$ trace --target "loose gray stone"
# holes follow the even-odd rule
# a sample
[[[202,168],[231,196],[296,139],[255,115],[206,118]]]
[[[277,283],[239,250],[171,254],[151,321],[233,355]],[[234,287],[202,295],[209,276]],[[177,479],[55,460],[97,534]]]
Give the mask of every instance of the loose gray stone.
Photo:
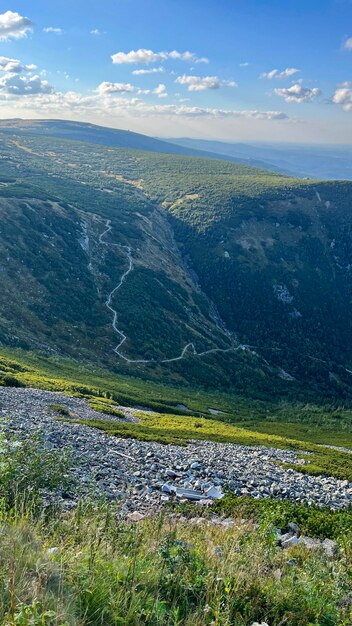
[[[237,495],[250,495],[257,498],[271,497],[328,507],[339,510],[352,504],[352,483],[331,477],[302,475],[299,470],[303,464],[309,462],[310,453],[305,453],[303,460],[299,459],[300,452],[259,446],[253,447],[204,441],[192,441],[187,446],[165,445],[155,442],[146,442],[110,436],[103,432],[83,425],[57,421],[58,414],[48,405],[54,404],[63,405],[76,419],[111,419],[106,415],[92,410],[85,399],[73,397],[60,393],[27,388],[10,388],[2,387],[0,392],[0,429],[6,436],[25,439],[39,432],[44,436],[44,445],[51,450],[71,450],[74,463],[71,473],[78,485],[69,493],[60,495],[66,509],[73,508],[80,497],[90,494],[112,500],[121,500],[123,514],[138,510],[143,513],[156,511],[163,503],[162,498],[171,495],[173,489],[178,489],[181,498],[185,497],[182,489],[196,492],[195,501],[208,503],[207,490],[212,489],[222,491],[228,488]],[[125,414],[124,420],[136,421],[136,409],[119,407]],[[295,465],[298,469],[286,469],[281,463]],[[297,535],[297,530],[292,527],[291,531]],[[165,484],[172,490],[166,491]]]

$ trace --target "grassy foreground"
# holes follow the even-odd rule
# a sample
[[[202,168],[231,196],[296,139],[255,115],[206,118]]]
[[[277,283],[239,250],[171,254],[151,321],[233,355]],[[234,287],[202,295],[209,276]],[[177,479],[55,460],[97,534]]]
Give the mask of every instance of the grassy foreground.
[[[43,509],[41,495],[44,485],[53,491],[64,488],[71,460],[66,456],[46,450],[39,440],[26,443],[1,441],[0,499],[1,503],[0,538],[0,624],[7,626],[248,626],[256,621],[275,626],[350,626],[352,618],[351,582],[352,578],[352,512],[326,513],[327,524],[321,525],[323,513],[317,509],[280,503],[249,504],[248,500],[226,499],[220,512],[234,516],[235,524],[227,529],[204,518],[193,520],[186,516],[158,515],[135,524],[119,519],[117,507],[100,504],[83,503],[67,514],[55,508]],[[332,560],[320,550],[310,551],[300,545],[284,551],[277,547],[272,524],[283,525],[298,519],[302,529],[318,536],[333,536],[339,543],[340,555]],[[199,509],[191,509],[196,516]]]
[[[219,526],[200,525],[160,517],[134,525],[117,521],[108,510],[93,511],[86,509],[42,523],[23,519],[3,520],[1,527],[1,561],[0,578],[3,589],[0,610],[3,625],[51,625],[138,626],[144,624],[167,626],[249,626],[255,621],[265,620],[271,626],[286,624],[293,626],[350,626],[352,617],[350,599],[352,545],[342,540],[342,557],[332,562],[319,551],[312,553],[301,547],[283,553],[275,545],[273,535],[268,529],[255,530],[251,521],[227,530]]]

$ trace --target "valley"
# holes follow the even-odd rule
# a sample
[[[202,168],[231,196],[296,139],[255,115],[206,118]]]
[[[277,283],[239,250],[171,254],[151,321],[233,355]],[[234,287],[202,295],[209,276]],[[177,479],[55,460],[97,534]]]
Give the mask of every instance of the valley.
[[[9,208],[13,203],[18,213],[13,229],[35,216],[55,207],[56,224],[70,223],[71,240],[68,248],[56,244],[53,232],[43,232],[42,244],[27,228],[18,264],[12,271],[27,267],[33,244],[44,264],[38,285],[26,277],[21,304],[14,293],[10,299],[31,321],[28,333],[11,327],[9,308],[1,313],[4,321],[0,328],[4,345],[35,347],[35,343],[64,356],[75,354],[130,374],[135,367],[146,378],[205,385],[212,384],[248,393],[252,386],[264,395],[269,387],[274,394],[318,393],[347,399],[351,385],[349,341],[350,325],[349,224],[349,183],[303,181],[232,163],[163,154],[147,153],[47,136],[20,134],[13,139],[7,130],[2,135],[1,175],[4,186],[0,189],[6,239],[7,221],[16,219]],[[54,282],[57,315],[50,321],[45,302],[39,305],[46,290],[48,299]],[[13,289],[3,260],[4,293]],[[52,271],[54,256],[60,261],[60,281]],[[34,293],[39,310],[34,313],[32,301]],[[73,262],[77,275],[74,280],[69,269]],[[70,326],[63,320],[70,315]]]
[[[352,188],[349,182],[306,181],[224,160],[154,152],[145,137],[146,151],[129,147],[129,133],[110,136],[108,130],[75,125],[75,139],[66,137],[67,126],[49,122],[37,134],[18,127],[0,131],[0,436],[1,459],[0,496],[3,509],[0,579],[8,581],[8,563],[14,570],[17,614],[6,594],[0,616],[11,614],[27,625],[32,614],[49,626],[67,614],[71,624],[98,624],[185,624],[197,613],[202,626],[207,613],[229,625],[250,623],[228,615],[267,616],[270,602],[270,625],[279,626],[289,617],[294,626],[349,623],[350,540],[352,496],[352,409],[351,298]],[[39,565],[43,573],[36,599],[32,601],[33,572]],[[230,586],[233,580],[247,599],[239,611]],[[172,592],[175,596],[156,605],[155,598]],[[53,575],[65,591],[52,590]],[[312,588],[319,598],[311,609]],[[22,556],[11,566],[14,551]],[[115,605],[122,620],[115,621]],[[312,621],[318,615],[329,621]]]
[[[55,123],[52,137],[17,131],[1,132],[0,191],[0,278],[3,296],[0,303],[0,351],[3,361],[2,385],[81,394],[107,415],[109,410],[102,398],[114,398],[112,412],[132,415],[142,407],[138,423],[115,423],[101,415],[89,422],[78,415],[75,428],[93,427],[96,437],[114,437],[188,446],[194,440],[240,445],[268,446],[311,453],[313,462],[300,468],[300,472],[349,480],[351,460],[346,451],[351,445],[351,324],[350,309],[351,287],[350,259],[352,224],[350,209],[350,182],[305,181],[229,162],[140,151],[56,137],[59,125]],[[337,446],[335,461],[327,448],[319,450],[319,445]],[[84,139],[85,126],[76,126]]]

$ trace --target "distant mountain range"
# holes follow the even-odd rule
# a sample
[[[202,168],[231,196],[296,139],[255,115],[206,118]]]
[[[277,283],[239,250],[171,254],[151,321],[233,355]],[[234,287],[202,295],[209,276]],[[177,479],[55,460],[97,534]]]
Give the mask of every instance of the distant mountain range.
[[[213,158],[238,163],[243,163],[281,173],[288,173],[274,164],[264,162],[260,159],[250,159],[246,156],[233,156],[229,154],[221,154],[218,150],[210,151],[202,148],[198,149],[191,146],[180,145],[130,131],[109,128],[87,123],[61,120],[32,120],[10,119],[8,120],[0,120],[0,130],[11,133],[16,132],[23,134],[31,134],[71,139],[104,145],[162,153],[205,158]]]
[[[256,165],[255,161],[262,161],[267,169],[278,168],[282,171],[300,177],[309,177],[323,179],[352,179],[352,146],[319,146],[279,144],[255,144],[231,143],[218,141],[183,138],[176,139],[174,138],[167,141],[183,147],[206,151],[231,158],[244,159],[249,165]]]
[[[121,143],[132,139],[135,145],[159,146],[158,142],[142,135],[67,122],[34,122],[19,121],[3,123],[0,138],[0,344],[101,364],[120,372],[168,382],[236,389],[241,394],[306,398],[308,393],[327,394],[341,401],[352,396],[352,182],[303,180],[224,160],[190,157],[111,145],[112,136]],[[102,141],[87,141],[91,133]]]

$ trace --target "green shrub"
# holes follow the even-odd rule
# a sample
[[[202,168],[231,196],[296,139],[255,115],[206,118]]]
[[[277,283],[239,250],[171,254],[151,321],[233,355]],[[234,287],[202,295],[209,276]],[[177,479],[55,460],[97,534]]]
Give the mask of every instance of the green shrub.
[[[2,381],[2,385],[4,386],[11,387],[25,387],[26,385],[20,380],[16,377],[9,374],[7,374],[1,377],[0,376],[0,381]]]
[[[334,538],[343,537],[349,534],[352,540],[352,507],[346,510],[334,511],[326,507],[322,509],[316,506],[310,506],[303,504],[298,504],[287,501],[268,499],[257,500],[246,496],[237,497],[228,492],[225,497],[214,504],[212,511],[221,515],[241,517],[258,521],[264,526],[274,526],[278,528],[285,529],[290,522],[296,523],[299,527],[301,532],[309,536],[324,538]]]
[[[90,408],[98,412],[110,415],[124,419],[125,417],[124,413],[121,411],[116,409],[108,404],[106,404],[94,401],[90,401],[89,404]]]
[[[64,416],[68,416],[70,415],[70,411],[65,407],[61,405],[55,404],[49,404],[48,407],[54,411]]]
[[[23,440],[7,439],[3,434],[0,438],[0,500],[2,508],[6,511],[21,508],[35,512],[41,505],[42,495],[48,492],[56,493],[62,489],[67,489],[72,480],[68,474],[71,462],[69,454],[65,451],[53,451],[45,446],[44,438],[40,433]]]

